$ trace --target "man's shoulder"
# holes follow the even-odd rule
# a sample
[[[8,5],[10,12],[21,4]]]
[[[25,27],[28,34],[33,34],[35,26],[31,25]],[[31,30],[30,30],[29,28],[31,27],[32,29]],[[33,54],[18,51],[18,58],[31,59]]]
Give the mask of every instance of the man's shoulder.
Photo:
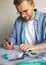
[[[17,27],[15,26],[19,27],[23,26],[24,23],[25,25],[25,20],[20,16],[19,15],[15,21],[14,26]]]
[[[35,8],[36,13],[40,15],[46,15],[46,12],[40,11],[36,9]]]
[[[24,18],[23,20],[22,16],[18,16],[15,22],[24,22]]]
[[[46,16],[46,12],[40,12],[41,17],[42,15],[45,16]]]
[[[46,12],[40,12],[40,17],[42,20],[46,20]]]
[[[41,19],[46,18],[46,12],[41,12],[37,10],[36,9],[36,14],[35,19],[38,19],[41,18],[39,19],[43,18]]]

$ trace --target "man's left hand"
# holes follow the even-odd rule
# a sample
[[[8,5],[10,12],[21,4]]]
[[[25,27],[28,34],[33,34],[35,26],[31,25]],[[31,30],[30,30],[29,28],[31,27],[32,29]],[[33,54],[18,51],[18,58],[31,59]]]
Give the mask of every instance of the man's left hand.
[[[31,45],[27,43],[24,43],[20,45],[20,49],[23,51],[30,51],[34,50],[34,45]]]

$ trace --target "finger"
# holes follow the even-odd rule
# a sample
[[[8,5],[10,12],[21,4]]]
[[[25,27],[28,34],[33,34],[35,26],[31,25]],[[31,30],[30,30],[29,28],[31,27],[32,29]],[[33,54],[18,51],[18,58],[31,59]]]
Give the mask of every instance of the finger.
[[[28,47],[29,45],[28,44],[24,44],[20,49],[25,51]]]
[[[29,46],[25,46],[23,50],[26,51],[27,50]]]
[[[26,44],[21,48],[25,51],[29,46],[29,44]]]
[[[13,43],[10,39],[8,42],[9,45],[13,45]]]
[[[4,48],[8,49],[8,43],[7,41],[4,45]]]
[[[14,48],[12,46],[8,46],[7,48],[8,50],[12,50]]]
[[[4,48],[8,49],[7,48],[7,42],[4,43]]]
[[[11,45],[7,45],[8,50],[9,49],[13,49],[13,46],[11,42]]]
[[[21,48],[26,45],[29,45],[26,43],[24,43],[20,45],[20,49]]]
[[[30,47],[25,50],[27,51],[32,51],[36,50],[32,47]]]
[[[25,45],[23,44],[21,44],[20,47],[20,49]]]
[[[7,49],[12,49],[13,48],[13,44],[12,41],[10,45],[9,46],[8,42],[5,42],[4,47]]]
[[[32,51],[31,48],[27,48],[26,51],[26,52],[31,51]]]
[[[7,47],[8,42],[6,42],[3,44]]]

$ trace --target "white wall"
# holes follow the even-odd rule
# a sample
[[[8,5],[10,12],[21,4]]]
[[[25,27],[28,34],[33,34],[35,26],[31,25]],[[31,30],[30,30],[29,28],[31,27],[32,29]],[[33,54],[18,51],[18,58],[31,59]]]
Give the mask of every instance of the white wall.
[[[0,0],[0,41],[3,42],[5,37],[8,37],[12,30],[13,26],[14,23],[16,18],[17,18],[18,14],[15,13],[17,12],[14,5],[13,4],[13,0]],[[46,0],[35,0],[36,4],[36,7],[38,10],[46,12]]]
[[[0,0],[0,41],[4,41],[4,38],[7,37],[8,37],[12,30],[13,25],[17,16],[16,12],[17,12],[14,5],[13,4],[13,0]]]
[[[44,12],[46,12],[46,0],[34,0],[36,3],[36,7],[39,11]]]

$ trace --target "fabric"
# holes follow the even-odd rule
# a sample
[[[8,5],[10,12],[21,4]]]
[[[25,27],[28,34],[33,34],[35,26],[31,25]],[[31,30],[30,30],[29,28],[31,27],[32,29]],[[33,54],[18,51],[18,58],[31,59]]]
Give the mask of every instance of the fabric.
[[[35,10],[36,14],[34,20],[34,26],[36,39],[35,43],[38,44],[39,43],[46,42],[46,13],[39,12],[38,10]],[[25,43],[25,30],[24,32],[25,28],[26,24],[27,26],[26,22],[28,21],[24,20],[20,15],[16,20],[11,34],[10,33],[9,39],[13,41],[15,45],[16,44],[19,44],[17,45],[24,43]]]
[[[26,37],[26,42],[24,43],[35,44],[35,32],[34,28],[33,19],[32,21],[28,21],[27,24],[27,25],[25,29],[25,34],[26,32],[25,37],[26,35],[25,39]]]

